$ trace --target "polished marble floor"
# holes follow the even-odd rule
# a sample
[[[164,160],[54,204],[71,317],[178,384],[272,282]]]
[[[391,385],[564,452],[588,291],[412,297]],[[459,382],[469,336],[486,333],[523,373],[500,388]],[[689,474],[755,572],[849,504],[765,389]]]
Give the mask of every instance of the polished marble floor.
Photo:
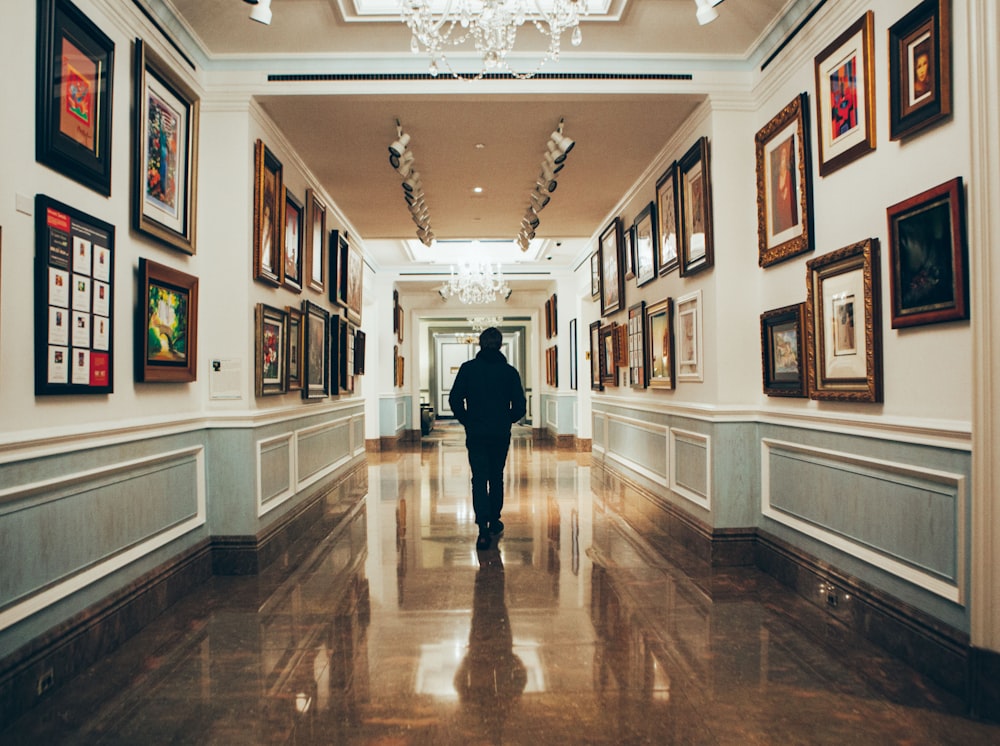
[[[1000,728],[963,718],[960,705],[910,669],[846,633],[814,607],[752,569],[715,571],[678,552],[667,559],[650,549],[616,514],[614,501],[591,478],[590,455],[558,451],[516,436],[509,457],[505,533],[489,551],[477,553],[464,445],[453,429],[441,425],[420,446],[370,457],[369,466],[328,497],[326,518],[280,562],[258,577],[216,577],[192,593],[107,659],[53,693],[49,700],[0,732],[2,744],[540,744],[1000,744]]]

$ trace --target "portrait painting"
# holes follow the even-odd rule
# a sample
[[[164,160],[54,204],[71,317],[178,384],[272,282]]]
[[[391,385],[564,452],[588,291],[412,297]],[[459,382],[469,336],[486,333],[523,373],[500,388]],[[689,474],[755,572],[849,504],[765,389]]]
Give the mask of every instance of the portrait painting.
[[[281,285],[283,281],[284,262],[281,253],[285,227],[283,223],[285,202],[281,163],[259,139],[255,143],[254,211],[254,279],[273,286]]]
[[[910,137],[947,118],[951,113],[951,0],[924,0],[889,28],[889,70],[890,138],[894,140]]]
[[[302,204],[291,193],[286,190],[285,195],[284,213],[283,258],[283,285],[297,292],[302,290],[302,281],[303,211]]]

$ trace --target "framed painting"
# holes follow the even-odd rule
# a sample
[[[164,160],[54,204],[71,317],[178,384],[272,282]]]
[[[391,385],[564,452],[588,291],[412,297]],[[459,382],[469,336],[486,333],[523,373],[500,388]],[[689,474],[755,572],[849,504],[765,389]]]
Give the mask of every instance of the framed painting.
[[[649,388],[671,390],[675,388],[673,301],[670,297],[645,307],[645,332],[646,354]]]
[[[188,254],[194,254],[197,200],[198,135],[200,104],[198,97],[142,39],[137,38],[134,43],[133,146],[132,220],[134,229]]]
[[[398,290],[394,289],[393,292],[393,308],[392,312],[393,324],[393,334],[397,336],[399,335],[399,295]]]
[[[276,287],[282,285],[284,263],[281,254],[283,239],[283,219],[284,201],[283,168],[281,163],[259,139],[255,142],[254,203],[254,280]]]
[[[805,303],[799,303],[763,312],[760,317],[763,385],[763,392],[768,396],[807,397],[804,348]]]
[[[335,229],[330,232],[329,247],[330,280],[329,287],[329,298],[331,302],[342,308],[347,308],[348,281],[348,259],[349,247],[346,233]]]
[[[569,364],[570,386],[571,390],[578,390],[578,362],[577,319],[573,318],[569,324]]]
[[[968,319],[968,264],[963,197],[964,191],[961,177],[957,177],[888,208],[889,263],[891,308],[891,327],[896,328]]]
[[[197,366],[198,278],[146,259],[139,258],[140,308],[141,317],[137,319],[135,348],[138,354],[135,370],[135,380],[143,382],[188,382],[197,380]]]
[[[620,325],[615,322],[616,343],[615,346],[615,366],[619,368],[623,367],[627,368],[629,364],[628,332],[627,325]]]
[[[646,305],[643,300],[628,309],[627,337],[628,352],[629,386],[634,389],[643,389],[647,387],[648,381],[647,351],[645,337],[645,311]]]
[[[301,310],[287,305],[285,311],[287,318],[286,352],[285,356],[287,372],[287,389],[290,391],[302,389],[303,368],[303,357],[302,353],[304,344],[303,333],[302,314]]]
[[[889,43],[890,139],[895,140],[909,137],[946,118],[951,115],[951,45],[950,0],[924,0],[899,21],[889,28]]]
[[[702,293],[700,289],[676,299],[675,306],[677,361],[676,374],[678,381],[703,381]]]
[[[306,275],[305,282],[310,289],[321,292],[325,291],[326,263],[326,253],[323,248],[326,235],[326,205],[317,195],[314,189],[306,189],[306,214],[305,251],[303,259]]]
[[[616,216],[605,229],[599,238],[601,315],[605,316],[620,310],[624,305],[624,276],[622,272],[623,227],[621,218]]]
[[[354,375],[365,375],[366,338],[366,333],[359,329],[355,331],[354,342]]]
[[[361,252],[353,245],[349,243],[347,251],[346,286],[346,300],[347,318],[354,324],[360,324],[362,317],[363,283],[363,273],[364,265]]]
[[[303,303],[302,312],[303,334],[303,368],[302,397],[308,399],[324,398],[329,394],[330,388],[329,367],[329,337],[330,315],[324,308],[306,299]]]
[[[341,391],[341,387],[345,385],[343,378],[342,330],[346,325],[346,320],[338,314],[332,312],[329,317],[328,362],[329,396],[338,396]]]
[[[678,172],[680,248],[679,266],[681,276],[691,275],[714,266],[714,254],[712,224],[712,208],[708,138],[703,136],[692,146],[678,163]]]
[[[591,389],[598,391],[603,390],[603,386],[601,374],[601,359],[600,334],[601,324],[599,320],[593,322],[589,325],[590,339],[589,359],[590,363],[591,383]]]
[[[301,292],[302,288],[303,256],[303,206],[286,188],[284,199],[284,225],[281,256],[283,260],[282,282],[283,286],[296,292]]]
[[[657,268],[658,240],[655,202],[650,202],[639,214],[634,221],[631,232],[633,240],[635,259],[635,272],[637,286],[643,286],[657,277]]]
[[[818,120],[819,170],[821,176],[826,176],[876,148],[873,40],[874,13],[869,10],[814,58],[814,63]]]
[[[113,394],[115,263],[115,227],[40,193],[35,199],[35,289],[35,395],[86,394]]]
[[[623,243],[622,258],[624,269],[624,279],[629,280],[634,279],[636,275],[635,268],[635,257],[633,237],[634,232],[631,227],[623,229]]]
[[[872,237],[807,262],[806,339],[808,386],[810,398],[822,400],[873,402],[882,402],[881,337],[878,241]]]
[[[590,256],[591,280],[591,299],[595,300],[600,297],[600,257],[599,252],[595,252]]]
[[[552,336],[552,319],[551,298],[545,300],[544,307],[544,311],[545,317],[544,321],[545,325],[545,333],[546,339],[550,339]]]
[[[557,296],[554,292],[549,299],[551,310],[551,337],[555,338],[558,334],[558,326],[557,303]]]
[[[618,372],[617,361],[621,355],[618,349],[619,338],[616,323],[613,322],[600,327],[600,379],[603,387],[618,387]]]
[[[677,219],[677,164],[675,160],[659,178],[656,184],[656,210],[658,230],[657,259],[658,273],[664,275],[679,267]]]
[[[112,94],[114,59],[114,42],[68,0],[38,0],[36,82],[36,160],[105,196],[111,195],[111,174]]]
[[[788,104],[755,135],[757,191],[758,260],[760,267],[767,267],[813,249],[813,230],[810,137],[808,123],[808,95],[803,92]]]
[[[258,397],[285,393],[288,389],[287,347],[288,343],[288,317],[285,311],[260,303],[255,306],[255,392]]]

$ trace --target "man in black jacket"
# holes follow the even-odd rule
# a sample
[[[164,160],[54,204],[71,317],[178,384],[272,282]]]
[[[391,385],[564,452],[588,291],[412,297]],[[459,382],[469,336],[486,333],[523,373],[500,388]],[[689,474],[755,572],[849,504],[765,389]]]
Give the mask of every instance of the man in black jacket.
[[[481,349],[475,358],[462,365],[451,388],[449,404],[457,419],[465,428],[469,461],[472,473],[472,494],[475,519],[479,529],[476,549],[483,550],[490,548],[491,535],[498,535],[504,530],[500,515],[503,505],[503,472],[510,441],[511,426],[526,414],[526,402],[519,374],[500,351],[503,336],[498,328],[490,327],[481,333],[479,339]]]

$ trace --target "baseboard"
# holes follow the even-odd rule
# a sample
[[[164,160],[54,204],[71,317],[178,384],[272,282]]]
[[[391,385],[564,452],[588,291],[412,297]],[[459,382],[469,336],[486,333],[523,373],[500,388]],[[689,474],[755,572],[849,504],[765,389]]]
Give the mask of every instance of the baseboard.
[[[575,448],[576,452],[591,452],[593,446],[592,439],[588,438],[583,438],[575,437]]]
[[[210,540],[205,539],[66,621],[32,640],[0,662],[0,722],[9,723],[46,697],[54,690],[120,646],[193,588],[210,578],[212,573]]]
[[[970,665],[970,714],[974,717],[995,722],[1000,722],[1000,653],[979,648],[971,648]]]
[[[376,453],[381,452],[381,440],[377,438],[375,439],[366,439],[365,444],[367,454],[368,453]]]

